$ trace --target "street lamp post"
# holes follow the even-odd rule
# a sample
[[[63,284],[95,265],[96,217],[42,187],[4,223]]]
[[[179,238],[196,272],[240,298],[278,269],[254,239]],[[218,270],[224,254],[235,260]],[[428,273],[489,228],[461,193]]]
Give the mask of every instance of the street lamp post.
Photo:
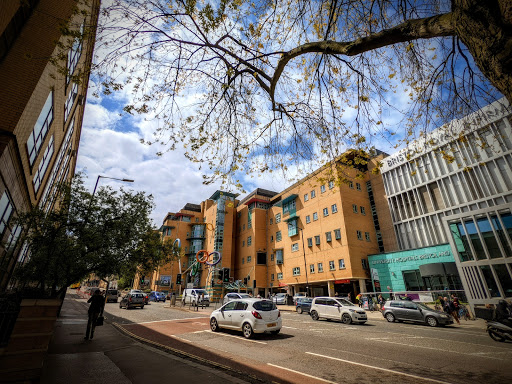
[[[298,228],[301,232],[302,241],[303,249],[304,264],[305,268],[306,284],[306,296],[310,297],[309,292],[309,287],[308,276],[305,251],[304,241],[303,228],[299,228],[298,226]]]

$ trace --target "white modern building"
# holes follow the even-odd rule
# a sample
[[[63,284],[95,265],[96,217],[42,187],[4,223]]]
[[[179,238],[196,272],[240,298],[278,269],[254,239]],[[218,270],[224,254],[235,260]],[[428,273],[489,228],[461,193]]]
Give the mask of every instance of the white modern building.
[[[416,141],[407,148],[384,159],[382,170],[383,181],[399,249],[404,250],[432,246],[445,243],[450,244],[464,289],[472,306],[496,303],[500,299],[512,296],[512,126],[512,109],[506,99],[501,99],[462,119],[453,121]]]

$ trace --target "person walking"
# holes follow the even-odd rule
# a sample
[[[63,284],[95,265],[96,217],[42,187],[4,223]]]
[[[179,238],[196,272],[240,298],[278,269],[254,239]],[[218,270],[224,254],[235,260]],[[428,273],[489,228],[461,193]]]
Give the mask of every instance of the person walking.
[[[459,322],[458,314],[453,302],[447,297],[444,297],[444,302],[445,306],[444,310],[453,317],[456,321],[459,326],[460,324],[460,320]]]
[[[98,288],[87,302],[91,304],[88,310],[88,321],[87,325],[86,334],[84,340],[93,339],[95,329],[97,320],[99,316],[103,314],[104,307],[105,303],[105,298],[101,294],[100,290]]]

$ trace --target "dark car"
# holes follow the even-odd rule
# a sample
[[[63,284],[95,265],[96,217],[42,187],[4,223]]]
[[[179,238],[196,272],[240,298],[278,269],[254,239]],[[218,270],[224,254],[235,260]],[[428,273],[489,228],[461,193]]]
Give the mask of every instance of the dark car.
[[[301,297],[296,300],[296,312],[300,314],[304,312],[309,313],[311,306],[312,300],[314,299],[305,297]]]
[[[127,293],[122,299],[119,304],[120,309],[121,308],[125,307],[127,309],[134,307],[140,307],[141,309],[144,308],[144,295],[141,293]]]
[[[404,300],[390,300],[385,302],[381,309],[381,312],[388,322],[401,321],[407,321],[425,323],[433,327],[440,325],[452,324],[453,320],[451,316],[443,312],[432,309],[421,303]]]
[[[108,289],[106,292],[106,302],[118,302],[118,290],[116,289]]]
[[[166,299],[166,295],[163,292],[153,291],[149,294],[149,300],[152,301],[157,302],[161,301],[165,303]]]

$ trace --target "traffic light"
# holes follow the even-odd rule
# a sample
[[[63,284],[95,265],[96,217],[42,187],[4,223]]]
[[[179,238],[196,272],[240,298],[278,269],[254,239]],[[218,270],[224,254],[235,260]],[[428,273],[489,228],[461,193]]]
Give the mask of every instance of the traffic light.
[[[221,268],[218,272],[218,278],[219,280],[223,280],[223,271]]]
[[[223,282],[228,283],[230,280],[230,269],[228,268],[224,268],[223,271]]]
[[[177,274],[176,277],[176,285],[181,285],[181,280],[182,276],[181,274]]]
[[[243,281],[244,281],[244,285],[247,285],[248,281],[247,277],[245,277]]]
[[[144,284],[144,277],[143,275],[140,279],[140,283],[143,284]]]

